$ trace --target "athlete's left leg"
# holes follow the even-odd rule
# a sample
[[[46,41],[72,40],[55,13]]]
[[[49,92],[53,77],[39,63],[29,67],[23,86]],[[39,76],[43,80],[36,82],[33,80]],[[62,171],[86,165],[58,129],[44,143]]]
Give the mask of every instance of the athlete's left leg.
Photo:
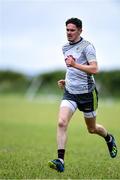
[[[84,116],[87,127],[89,133],[94,134],[100,135],[101,136],[105,138],[109,151],[110,155],[112,158],[116,157],[117,153],[117,147],[115,141],[115,137],[114,139],[113,135],[109,134],[105,128],[101,125],[96,123],[96,119],[95,115],[93,118],[92,116],[88,118],[89,117],[85,117],[85,115],[88,113],[84,113]],[[91,114],[93,114],[92,112]]]
[[[88,117],[90,118],[85,117],[84,116],[87,127],[89,133],[97,134],[103,137],[106,137],[107,135],[108,134],[106,129],[101,125],[96,123],[96,117]]]

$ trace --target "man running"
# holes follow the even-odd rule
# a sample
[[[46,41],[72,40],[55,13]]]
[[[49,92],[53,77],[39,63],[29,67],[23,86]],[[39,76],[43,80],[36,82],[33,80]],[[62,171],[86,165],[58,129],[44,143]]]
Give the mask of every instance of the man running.
[[[63,79],[58,81],[58,85],[60,88],[64,88],[64,93],[62,101],[60,107],[58,124],[57,131],[58,156],[58,158],[48,162],[49,167],[58,171],[59,172],[63,172],[65,167],[64,166],[64,162],[65,150],[67,139],[67,128],[70,121],[73,115],[77,108],[83,112],[86,125],[89,133],[95,134],[99,135],[105,139],[110,155],[113,159],[117,154],[117,147],[113,135],[108,133],[106,129],[101,125],[96,122],[96,111],[98,104],[98,93],[96,87],[95,81],[93,75],[98,72],[98,67],[96,57],[96,52],[94,47],[92,44],[81,37],[82,29],[82,21],[77,18],[71,18],[66,21],[66,28],[68,43],[63,46],[63,52],[65,61],[67,68],[65,80]]]

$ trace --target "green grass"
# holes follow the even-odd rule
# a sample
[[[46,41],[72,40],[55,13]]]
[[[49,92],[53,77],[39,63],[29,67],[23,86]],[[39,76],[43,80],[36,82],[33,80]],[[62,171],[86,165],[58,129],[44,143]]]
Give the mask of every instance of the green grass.
[[[111,159],[108,152],[107,147],[103,139],[95,135],[88,134],[83,118],[82,114],[78,110],[69,125],[68,136],[68,141],[66,150],[65,163],[65,173],[57,173],[56,171],[49,169],[48,165],[48,161],[56,157],[57,146],[56,145],[56,131],[57,117],[59,106],[60,99],[58,97],[56,101],[51,101],[51,99],[46,97],[44,98],[37,98],[31,101],[23,97],[13,96],[0,96],[0,179],[120,179],[120,157],[119,153],[120,135],[119,121],[120,117],[120,101],[109,101],[99,102],[98,118],[97,121],[104,125],[107,129],[115,135],[118,146],[118,155],[115,159]]]

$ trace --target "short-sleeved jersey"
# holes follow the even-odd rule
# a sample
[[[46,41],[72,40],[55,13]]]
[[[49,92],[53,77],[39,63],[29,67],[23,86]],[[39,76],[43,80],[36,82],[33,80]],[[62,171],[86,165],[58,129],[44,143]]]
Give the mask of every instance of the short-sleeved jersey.
[[[65,87],[68,91],[69,93],[74,94],[82,94],[91,92],[95,87],[95,81],[93,75],[87,73],[73,67],[67,67],[67,70],[65,80]],[[65,58],[66,60],[67,56],[72,55],[75,59],[76,63],[86,65],[84,64],[88,65],[90,61],[96,61],[96,52],[94,47],[91,43],[87,41],[82,38],[81,38],[79,42],[72,44],[66,43],[68,44],[64,45],[62,49]]]

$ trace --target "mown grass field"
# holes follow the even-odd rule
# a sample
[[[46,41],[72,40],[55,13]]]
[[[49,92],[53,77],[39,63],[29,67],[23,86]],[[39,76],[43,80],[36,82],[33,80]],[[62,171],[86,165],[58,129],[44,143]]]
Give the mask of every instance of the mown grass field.
[[[56,101],[53,101],[47,97],[37,98],[31,101],[26,98],[22,97],[14,96],[0,96],[0,179],[120,179],[120,152],[119,154],[120,146],[120,101],[112,101],[108,100],[100,101],[99,104],[98,117],[97,121],[104,125],[109,131],[115,135],[118,147],[118,155],[115,159],[111,159],[108,152],[107,147],[103,139],[95,135],[88,134],[83,118],[82,113],[77,111],[72,120],[69,126],[68,135],[68,142],[66,151],[65,164],[65,173],[57,173],[56,171],[49,169],[48,165],[48,161],[56,157],[56,130],[57,116],[60,99],[58,97]]]

